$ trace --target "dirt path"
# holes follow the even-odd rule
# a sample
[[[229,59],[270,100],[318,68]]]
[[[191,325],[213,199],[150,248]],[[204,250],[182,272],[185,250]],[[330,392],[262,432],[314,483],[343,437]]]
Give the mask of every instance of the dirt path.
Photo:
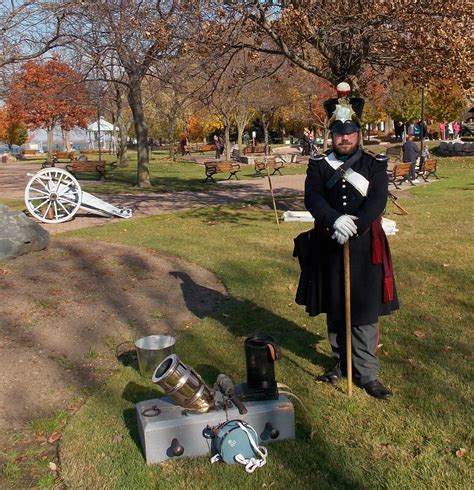
[[[0,369],[2,376],[0,387],[0,434],[21,428],[30,420],[45,416],[65,407],[72,398],[82,395],[101,381],[104,372],[115,366],[115,348],[119,343],[144,334],[172,334],[213,310],[226,293],[222,284],[210,272],[175,258],[131,248],[95,242],[91,244],[81,240],[55,240],[48,251],[30,254],[2,264],[0,268],[0,287],[2,298],[0,321]]]

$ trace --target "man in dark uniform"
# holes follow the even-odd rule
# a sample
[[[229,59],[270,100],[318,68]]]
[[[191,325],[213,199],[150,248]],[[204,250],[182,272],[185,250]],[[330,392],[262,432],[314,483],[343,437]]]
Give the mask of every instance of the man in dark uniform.
[[[346,365],[343,243],[350,240],[351,284],[352,359],[355,382],[370,395],[380,399],[390,399],[393,393],[377,379],[380,364],[375,354],[379,342],[378,317],[399,309],[388,244],[381,225],[381,216],[386,205],[388,194],[387,157],[376,157],[362,150],[359,144],[360,122],[364,101],[359,98],[347,98],[350,88],[346,82],[337,86],[339,98],[329,100],[324,105],[329,118],[329,127],[332,133],[332,151],[309,160],[305,189],[305,206],[315,219],[315,228],[310,233],[310,240],[306,242],[296,239],[295,251],[303,268],[296,299],[297,303],[306,305],[306,311],[312,316],[326,312],[329,338],[336,363],[334,369],[319,377],[322,382],[337,383],[344,374]]]

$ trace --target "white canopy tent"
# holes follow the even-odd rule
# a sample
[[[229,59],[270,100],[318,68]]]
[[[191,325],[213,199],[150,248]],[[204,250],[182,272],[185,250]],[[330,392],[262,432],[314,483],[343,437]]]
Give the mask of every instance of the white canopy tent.
[[[100,144],[100,149],[112,152],[116,150],[117,146],[117,141],[118,127],[115,127],[103,118],[100,118],[100,121],[96,121],[90,124],[87,128],[87,135],[88,145],[90,149],[98,149]],[[100,136],[100,142],[99,139],[99,134]]]

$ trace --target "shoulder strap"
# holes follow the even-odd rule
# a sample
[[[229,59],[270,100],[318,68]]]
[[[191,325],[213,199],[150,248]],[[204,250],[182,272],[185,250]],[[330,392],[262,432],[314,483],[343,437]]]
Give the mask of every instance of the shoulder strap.
[[[349,158],[349,159],[336,169],[330,179],[327,181],[326,186],[330,190],[339,180],[343,178],[346,172],[362,155],[362,150],[358,149],[356,153]]]

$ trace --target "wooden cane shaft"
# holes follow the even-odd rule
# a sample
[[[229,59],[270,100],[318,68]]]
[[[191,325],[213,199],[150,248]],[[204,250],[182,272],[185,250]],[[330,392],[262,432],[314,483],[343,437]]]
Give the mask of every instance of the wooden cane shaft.
[[[348,240],[344,244],[344,278],[345,300],[346,326],[346,355],[347,369],[348,391],[348,396],[352,396],[352,346],[351,323],[351,293],[350,270],[350,245]]]
[[[280,228],[279,225],[279,221],[278,214],[276,206],[272,184],[271,177],[269,172],[269,168],[267,164],[265,164],[266,166],[268,182],[269,182],[269,186],[272,198],[273,205],[275,216],[276,221],[278,229]]]

